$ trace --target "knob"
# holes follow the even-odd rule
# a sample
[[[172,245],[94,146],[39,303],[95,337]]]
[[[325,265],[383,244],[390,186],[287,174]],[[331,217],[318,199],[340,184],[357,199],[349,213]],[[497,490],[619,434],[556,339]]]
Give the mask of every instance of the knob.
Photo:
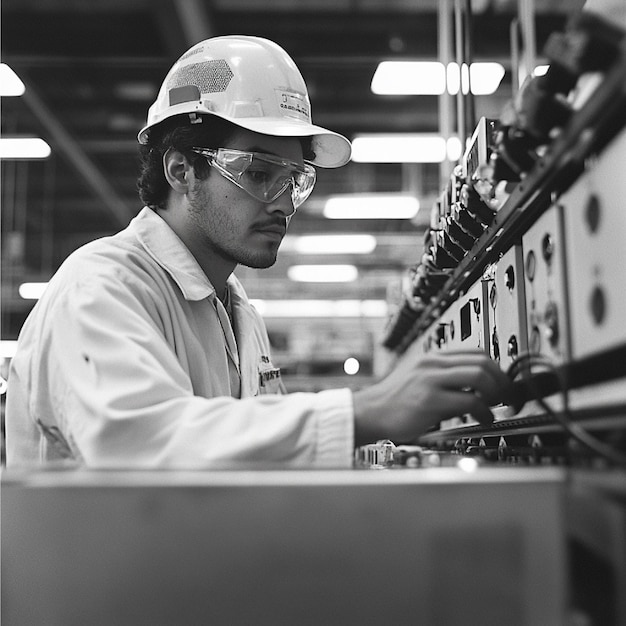
[[[513,358],[517,356],[519,351],[518,347],[518,343],[514,334],[508,339],[507,350],[507,355]]]
[[[513,267],[509,266],[505,272],[505,285],[511,292],[514,288],[515,284],[515,273]]]
[[[591,312],[593,320],[596,325],[601,325],[604,320],[606,312],[606,302],[604,292],[602,288],[596,285],[591,295],[590,304]]]
[[[600,220],[600,202],[598,198],[594,193],[588,198],[585,210],[585,220],[590,232],[593,233],[597,232]]]
[[[555,246],[553,238],[548,232],[542,239],[542,255],[547,264],[550,265],[554,254]]]

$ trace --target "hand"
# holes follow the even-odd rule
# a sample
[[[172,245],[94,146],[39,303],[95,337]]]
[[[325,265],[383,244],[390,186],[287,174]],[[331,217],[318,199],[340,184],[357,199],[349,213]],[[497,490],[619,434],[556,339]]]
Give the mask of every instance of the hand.
[[[369,388],[354,392],[353,396],[355,419],[355,445],[361,445],[385,438],[399,442],[410,441],[441,420],[469,413],[481,423],[486,424],[493,422],[493,415],[489,407],[505,401],[512,393],[512,383],[499,366],[482,351],[454,352],[419,355],[416,350],[409,350],[402,357],[389,375]]]

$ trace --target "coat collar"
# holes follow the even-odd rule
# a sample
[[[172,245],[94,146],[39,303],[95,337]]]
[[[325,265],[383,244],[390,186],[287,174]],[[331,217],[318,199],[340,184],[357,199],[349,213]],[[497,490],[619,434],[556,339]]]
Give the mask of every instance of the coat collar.
[[[185,299],[193,301],[215,297],[215,289],[192,254],[182,241],[159,215],[148,207],[144,207],[140,212],[131,222],[129,230],[134,233],[140,243],[149,255],[169,274],[179,287]],[[226,280],[231,293],[233,305],[238,304],[243,300],[247,301],[247,296],[236,276],[232,275]]]

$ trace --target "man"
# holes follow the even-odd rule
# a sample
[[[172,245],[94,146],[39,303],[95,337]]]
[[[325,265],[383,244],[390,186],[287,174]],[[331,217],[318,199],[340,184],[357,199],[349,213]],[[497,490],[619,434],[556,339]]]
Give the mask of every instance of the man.
[[[443,418],[470,412],[484,422],[492,419],[489,406],[500,402],[510,383],[498,367],[480,352],[419,358],[409,350],[389,377],[357,393],[342,389],[284,395],[278,369],[272,364],[266,328],[232,272],[238,264],[261,268],[272,266],[292,215],[313,189],[316,167],[340,167],[350,159],[348,139],[312,124],[306,86],[292,59],[278,45],[258,37],[211,38],[192,47],[170,70],[140,134],[142,166],[138,189],[146,206],[123,232],[88,244],[71,255],[59,269],[23,327],[10,373],[7,400],[7,466],[65,460],[94,467],[200,467],[262,462],[289,467],[350,467],[354,446],[384,438],[405,442]]]

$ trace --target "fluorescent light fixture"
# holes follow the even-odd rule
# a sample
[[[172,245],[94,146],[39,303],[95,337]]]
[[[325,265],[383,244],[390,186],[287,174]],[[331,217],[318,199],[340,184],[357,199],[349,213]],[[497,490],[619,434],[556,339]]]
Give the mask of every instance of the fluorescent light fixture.
[[[250,301],[264,318],[321,318],[325,317],[336,318],[386,318],[389,313],[386,301],[380,300],[256,300]]]
[[[352,144],[352,161],[366,163],[440,163],[446,160],[456,160],[461,152],[459,138],[453,138],[447,139],[435,133],[397,133],[393,134],[364,134],[354,136]]]
[[[436,62],[390,61],[381,61],[378,66],[371,81],[371,89],[374,94],[381,95],[440,95],[444,93],[446,88],[446,78],[443,64]]]
[[[51,148],[42,138],[26,137],[14,138],[2,137],[0,140],[0,159],[10,160],[25,159],[43,159],[49,157],[51,153]]]
[[[27,282],[19,285],[18,289],[18,293],[22,299],[31,300],[38,300],[43,294],[48,284],[47,282]]]
[[[367,254],[372,252],[376,248],[377,242],[374,236],[365,234],[351,235],[341,235],[322,234],[318,235],[310,235],[287,237],[284,241],[281,247],[281,251],[288,251],[300,254]]]
[[[379,63],[371,82],[371,89],[373,93],[380,95],[440,95],[446,92],[456,95],[461,87],[464,93],[468,93],[469,82],[467,78],[471,79],[471,92],[476,95],[487,95],[496,91],[505,73],[504,67],[500,63],[490,62],[480,62],[472,63],[468,71],[467,65],[463,65],[460,71],[457,63],[451,63],[446,67],[441,62],[423,61],[384,61]]]
[[[14,357],[17,349],[17,340],[0,340],[0,358],[10,358]]]
[[[376,194],[346,194],[328,197],[322,214],[329,219],[410,219],[416,216],[419,209],[419,202],[417,198],[411,195],[401,194],[389,194],[380,193]]]
[[[358,277],[358,269],[353,265],[294,265],[288,268],[287,273],[289,279],[296,282],[323,282],[327,283],[346,282],[354,282]]]
[[[462,144],[458,137],[449,137],[446,142],[447,157],[449,161],[453,161],[454,162],[458,161],[463,153]]]
[[[501,64],[493,62],[484,62],[480,63],[472,63],[468,72],[468,66],[464,63],[459,71],[458,63],[449,63],[446,69],[447,92],[452,95],[456,95],[460,88],[463,94],[468,94],[471,86],[471,92],[475,95],[488,95],[494,93],[499,86],[505,73],[504,67]]]
[[[13,70],[5,63],[0,63],[0,96],[21,96],[25,91],[25,85]]]

